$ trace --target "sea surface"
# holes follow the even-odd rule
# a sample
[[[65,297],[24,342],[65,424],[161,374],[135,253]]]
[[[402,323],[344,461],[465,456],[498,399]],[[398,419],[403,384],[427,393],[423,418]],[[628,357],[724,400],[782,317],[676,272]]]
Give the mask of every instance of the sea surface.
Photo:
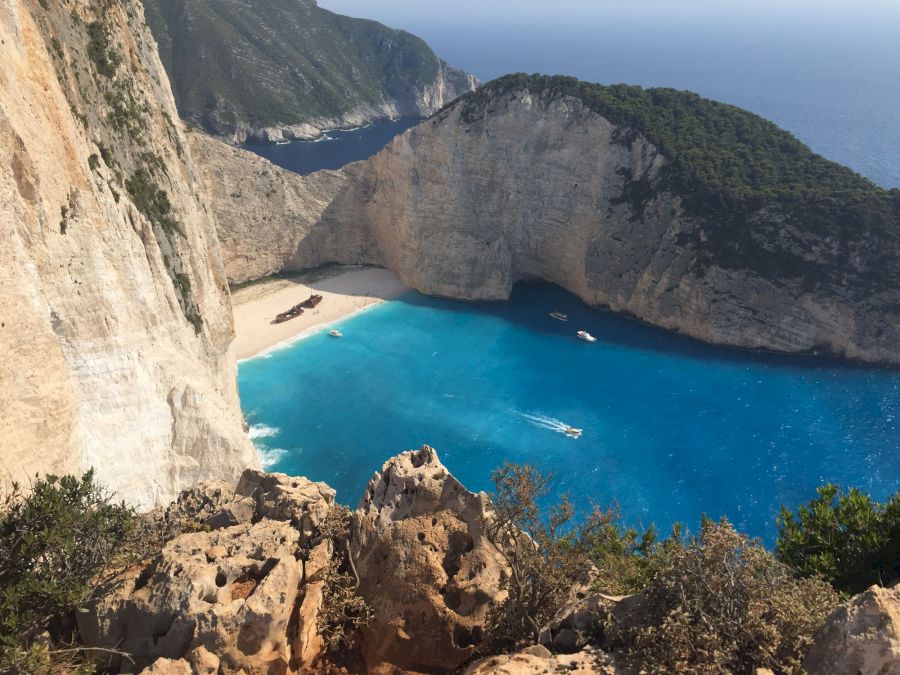
[[[452,4],[411,0],[321,0],[320,5],[336,12],[373,19],[421,35],[442,58],[486,81],[511,72],[562,74],[607,84],[618,82],[685,89],[751,110],[790,131],[824,157],[843,163],[885,187],[900,187],[900,3],[895,0],[658,0],[558,0],[457,0]]]
[[[322,138],[310,141],[296,141],[273,144],[247,144],[246,148],[283,168],[302,175],[325,169],[338,169],[352,162],[368,159],[379,151],[396,136],[419,122],[420,118],[403,118],[393,121],[378,122],[363,127],[346,130],[333,130],[326,132]]]
[[[338,324],[345,337],[332,339],[325,331],[239,365],[241,401],[255,441],[272,469],[328,482],[342,502],[355,506],[372,474],[392,454],[428,443],[437,449],[443,462],[469,489],[491,489],[491,471],[505,461],[529,462],[555,475],[554,491],[568,493],[578,505],[618,503],[628,523],[666,528],[678,520],[696,530],[701,515],[726,516],[740,528],[772,542],[779,505],[795,506],[814,497],[816,486],[828,482],[858,486],[880,500],[900,488],[900,373],[821,358],[777,356],[712,347],[587,306],[554,285],[531,283],[517,286],[509,303],[467,303],[428,298],[413,292]],[[577,329],[589,330],[599,341],[593,345],[575,338]],[[565,323],[547,316],[556,309],[570,315]],[[566,425],[584,430],[576,440],[564,433]]]

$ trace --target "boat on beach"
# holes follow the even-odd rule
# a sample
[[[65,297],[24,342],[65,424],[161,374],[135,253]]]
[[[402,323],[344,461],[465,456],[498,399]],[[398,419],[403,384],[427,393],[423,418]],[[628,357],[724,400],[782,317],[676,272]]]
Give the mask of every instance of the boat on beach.
[[[303,314],[304,309],[314,309],[323,299],[321,295],[313,294],[306,300],[277,315],[272,323],[279,324],[297,317]]]
[[[555,311],[549,314],[549,316],[560,321],[565,322],[569,320],[567,314],[561,312]]]
[[[583,340],[588,342],[593,343],[598,340],[588,332],[583,330],[581,330],[576,333],[577,337]]]

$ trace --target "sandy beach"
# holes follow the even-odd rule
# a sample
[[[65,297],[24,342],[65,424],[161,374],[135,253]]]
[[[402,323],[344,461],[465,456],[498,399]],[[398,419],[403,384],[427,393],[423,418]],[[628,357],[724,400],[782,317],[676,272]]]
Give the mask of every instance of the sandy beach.
[[[235,343],[236,355],[239,360],[253,357],[275,346],[304,336],[328,327],[339,320],[378,304],[409,290],[394,273],[384,269],[367,267],[335,267],[302,275],[263,280],[232,291],[236,336]],[[280,324],[272,323],[276,315],[305,300],[314,293],[324,296],[321,304],[313,310],[307,310],[300,316]]]

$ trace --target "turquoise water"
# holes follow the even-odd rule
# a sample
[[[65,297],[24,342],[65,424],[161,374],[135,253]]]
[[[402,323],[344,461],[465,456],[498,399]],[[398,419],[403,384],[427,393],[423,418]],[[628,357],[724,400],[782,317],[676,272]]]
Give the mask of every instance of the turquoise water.
[[[772,541],[778,505],[794,505],[812,498],[816,486],[827,481],[859,486],[880,499],[900,488],[900,372],[852,366],[825,359],[764,355],[711,347],[583,305],[577,298],[551,285],[530,284],[517,287],[509,303],[462,303],[409,294],[339,324],[345,336],[337,340],[323,332],[239,366],[241,400],[257,444],[268,455],[272,469],[322,480],[337,488],[339,500],[355,505],[372,473],[392,454],[427,443],[436,447],[446,466],[471,489],[490,489],[490,471],[504,461],[530,462],[556,474],[555,490],[569,493],[579,504],[618,502],[629,522],[667,527],[676,520],[696,526],[701,513],[728,517],[741,528]],[[573,336],[582,327],[600,339],[589,345]],[[579,440],[562,434],[563,424],[584,429]],[[566,324],[547,316],[554,309],[570,314]]]

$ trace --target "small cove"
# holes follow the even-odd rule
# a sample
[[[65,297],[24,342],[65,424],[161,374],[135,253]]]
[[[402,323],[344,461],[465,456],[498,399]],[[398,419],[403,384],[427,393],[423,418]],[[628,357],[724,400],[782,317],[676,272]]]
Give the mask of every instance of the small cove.
[[[466,303],[430,298],[412,292],[340,324],[343,340],[321,333],[240,365],[239,382],[243,407],[257,444],[273,470],[306,475],[336,487],[339,501],[355,505],[372,474],[391,454],[427,443],[436,447],[444,463],[469,489],[490,489],[490,472],[504,461],[529,462],[555,474],[554,488],[587,509],[588,501],[619,504],[628,523],[666,527],[679,520],[695,529],[701,515],[726,516],[740,528],[772,542],[778,506],[794,506],[813,497],[816,486],[828,481],[858,486],[881,500],[900,487],[900,438],[896,418],[900,405],[900,373],[822,358],[770,355],[713,347],[583,305],[577,298],[554,286],[532,282],[517,287],[509,303]],[[573,337],[580,327],[600,338],[592,346]],[[562,433],[565,424],[585,430],[581,438],[573,439]],[[571,321],[563,323],[547,316],[554,309],[568,313]]]

